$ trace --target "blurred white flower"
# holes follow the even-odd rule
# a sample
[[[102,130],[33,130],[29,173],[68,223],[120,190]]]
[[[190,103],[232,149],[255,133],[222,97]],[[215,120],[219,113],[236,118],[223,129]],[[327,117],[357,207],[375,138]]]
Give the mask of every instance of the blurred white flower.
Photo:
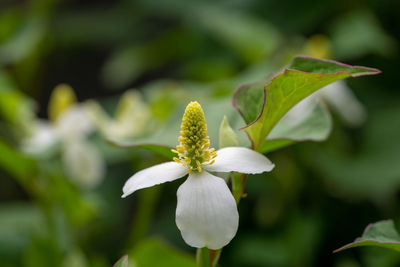
[[[123,94],[118,104],[114,117],[110,117],[101,107],[97,102],[89,101],[88,106],[88,111],[93,121],[104,136],[110,139],[128,139],[140,135],[147,128],[151,114],[149,108],[143,100],[139,92],[134,90],[129,90]]]
[[[94,126],[91,120],[86,107],[85,104],[77,104],[70,107],[61,114],[54,124],[54,130],[56,134],[62,139],[73,139],[88,135],[94,130]]]
[[[138,172],[128,179],[123,188],[123,198],[140,189],[175,180],[184,176],[189,173],[188,179],[178,188],[177,196],[176,223],[186,243],[197,248],[206,247],[213,249],[218,249],[229,243],[236,233],[238,226],[239,217],[235,201],[226,183],[223,179],[213,175],[207,172],[223,172],[260,173],[273,170],[274,166],[264,155],[244,147],[228,147],[215,151],[209,148],[210,143],[207,133],[207,127],[202,107],[196,102],[190,102],[185,111],[181,127],[181,135],[178,139],[180,143],[173,152],[179,155],[174,161],[156,165]]]
[[[34,126],[31,132],[31,135],[22,140],[21,149],[27,153],[32,154],[41,154],[57,144],[60,148],[62,161],[68,178],[76,184],[83,188],[90,188],[99,184],[104,179],[105,166],[105,162],[97,148],[90,143],[88,139],[89,134],[94,130],[94,126],[88,113],[88,109],[84,103],[79,103],[74,102],[76,98],[71,88],[66,85],[61,85],[56,87],[50,99],[49,108],[49,116],[52,120],[37,120],[33,122]]]
[[[70,107],[61,114],[55,122],[52,122],[44,120],[39,120],[35,121],[31,134],[22,141],[22,147],[23,151],[34,154],[41,153],[45,151],[58,142],[62,142],[66,140],[72,140],[79,138],[86,137],[94,128],[84,107],[79,105],[75,105]]]
[[[285,115],[284,119],[293,122],[294,124],[299,122],[306,118],[312,111],[317,103],[316,99],[321,99],[328,103],[349,126],[359,126],[366,120],[366,111],[362,104],[360,103],[351,90],[344,81],[338,81],[329,85],[328,85],[304,99],[296,105]]]
[[[32,123],[33,125],[33,129],[31,129],[29,136],[23,139],[21,145],[21,149],[25,152],[29,154],[35,154],[40,153],[48,149],[52,146],[57,142],[57,138],[53,128],[51,124],[44,120],[38,120]]]
[[[104,176],[105,170],[105,164],[103,159],[97,148],[87,141],[83,139],[78,138],[66,140],[64,147],[62,151],[62,159],[64,164],[65,170],[68,176],[75,183],[79,185],[84,188],[91,188],[96,186],[101,183]]]

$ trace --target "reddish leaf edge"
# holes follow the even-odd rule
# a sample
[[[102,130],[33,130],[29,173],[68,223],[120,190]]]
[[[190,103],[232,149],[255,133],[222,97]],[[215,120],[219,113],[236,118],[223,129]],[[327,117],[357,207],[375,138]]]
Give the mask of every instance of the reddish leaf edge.
[[[376,68],[362,66],[356,65],[351,65],[334,60],[326,59],[303,55],[297,55],[291,60],[293,61],[297,58],[311,59],[320,61],[330,63],[336,64],[341,66],[353,69],[360,68],[367,69],[365,70],[369,70],[372,72],[358,74],[354,75],[349,75],[352,77],[357,77],[375,75],[382,73],[382,71]],[[298,70],[287,68],[289,70],[293,70],[305,73],[314,74],[327,74],[325,73],[313,73],[305,72]],[[328,73],[330,74],[347,73],[349,72],[343,71],[338,71],[340,72],[332,73]]]
[[[121,264],[119,263],[126,259],[126,263],[124,267],[127,267],[128,265],[128,255],[126,254],[120,258],[113,266],[114,267],[115,267],[119,264]]]
[[[244,119],[244,115],[242,111],[235,101],[236,97],[237,94],[246,87],[255,84],[259,83],[257,82],[252,82],[250,83],[246,83],[241,85],[237,88],[233,94],[231,102],[232,106],[237,110],[243,119]],[[267,93],[264,86],[263,94],[264,96],[263,103],[260,114],[257,117],[254,121],[240,128],[239,129],[239,130],[243,130],[255,123],[259,120],[263,113],[263,112],[266,102]],[[247,131],[245,131],[246,134],[251,142],[251,147],[254,148],[255,146],[254,140],[251,137]],[[276,75],[275,77],[272,79],[275,79]]]
[[[361,241],[357,241],[358,236],[354,241],[339,248],[333,251],[332,253],[335,253],[340,252],[349,248],[351,248],[351,246],[357,244],[361,244],[365,242],[373,242],[381,244],[399,244],[400,246],[400,242],[388,242],[378,241],[371,239],[366,239]],[[360,237],[362,237],[369,229],[371,227],[376,224],[386,222],[393,222],[393,220],[389,219],[387,220],[383,220],[373,223],[368,224],[367,226]]]

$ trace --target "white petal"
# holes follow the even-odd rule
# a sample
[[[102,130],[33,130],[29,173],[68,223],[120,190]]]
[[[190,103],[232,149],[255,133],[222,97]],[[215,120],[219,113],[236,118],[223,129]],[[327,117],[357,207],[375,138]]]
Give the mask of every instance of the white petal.
[[[310,95],[302,100],[293,107],[280,119],[288,122],[292,125],[294,125],[300,122],[305,119],[308,115],[310,115],[316,105],[316,99],[319,99],[317,93],[316,91],[314,94]]]
[[[218,249],[229,243],[236,233],[238,226],[238,221],[239,217],[235,201],[229,189],[224,180],[220,178],[203,171],[202,173],[191,173],[188,178],[178,189],[177,196],[176,223],[181,232],[183,238],[188,245],[199,248],[206,247],[213,249]]]
[[[146,169],[140,171],[136,173],[128,179],[123,188],[123,193],[122,197],[125,197],[137,190],[149,187],[166,182],[172,181],[182,177],[187,174],[186,169],[183,165],[175,162],[167,162],[162,164],[156,165]]]
[[[359,101],[344,81],[338,81],[327,86],[322,89],[321,93],[328,103],[328,104],[332,105],[336,112],[348,123],[352,126],[356,126],[361,124],[366,120],[367,114],[365,108]]]
[[[59,140],[54,130],[51,126],[47,121],[40,120],[35,123],[33,130],[32,135],[22,141],[22,150],[27,153],[31,154],[40,153],[44,151],[54,145]]]
[[[243,147],[227,147],[221,149],[217,151],[217,156],[214,163],[208,166],[203,167],[210,171],[223,172],[228,172],[233,171],[243,173],[252,173],[252,174],[265,172],[270,171],[276,166],[266,157],[262,154],[250,149]]]
[[[93,124],[87,110],[86,110],[84,106],[80,105],[74,105],[61,114],[57,120],[55,124],[55,130],[59,136],[63,139],[67,139],[84,136],[89,134],[94,128]]]
[[[105,174],[105,163],[103,158],[97,148],[86,140],[77,138],[73,139],[75,140],[70,140],[64,144],[62,152],[62,159],[67,173],[69,178],[77,184],[83,188],[92,188],[96,186],[102,182],[104,178]]]

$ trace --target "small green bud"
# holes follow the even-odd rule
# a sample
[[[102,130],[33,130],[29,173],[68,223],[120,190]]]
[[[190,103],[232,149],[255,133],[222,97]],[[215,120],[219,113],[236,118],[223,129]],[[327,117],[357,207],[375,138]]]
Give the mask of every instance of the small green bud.
[[[236,134],[230,126],[226,117],[225,115],[220,125],[219,134],[219,148],[230,147],[239,145],[238,138]]]

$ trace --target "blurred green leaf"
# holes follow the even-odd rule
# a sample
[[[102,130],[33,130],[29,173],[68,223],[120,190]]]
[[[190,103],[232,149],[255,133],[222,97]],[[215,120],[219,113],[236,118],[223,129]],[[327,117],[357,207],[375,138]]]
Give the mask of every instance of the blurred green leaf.
[[[32,53],[36,49],[43,38],[45,33],[45,24],[41,19],[37,18],[33,18],[28,20],[24,26],[20,30],[16,31],[14,35],[8,40],[4,43],[0,45],[0,64],[6,64],[15,63],[20,61],[24,59]]]
[[[155,238],[145,240],[138,244],[134,250],[129,254],[131,259],[140,267],[152,267],[156,266],[171,267],[182,266],[189,267],[193,266],[193,267],[197,266],[194,258],[189,255],[179,251],[174,248]]]
[[[16,133],[20,136],[22,136],[25,134],[29,134],[33,127],[32,120],[34,116],[34,110],[35,106],[33,102],[26,96],[19,91],[13,90],[8,90],[11,88],[5,87],[6,89],[2,90],[0,83],[0,118],[12,125],[16,127],[20,131]]]
[[[391,107],[371,113],[358,144],[359,148],[355,151],[351,151],[354,146],[352,139],[341,145],[340,139],[332,139],[333,148],[330,150],[320,150],[318,155],[312,165],[321,172],[328,190],[337,196],[354,199],[363,199],[367,198],[376,201],[382,201],[391,199],[397,192],[400,185],[400,166],[397,161],[400,157],[400,143],[392,140],[397,140],[400,133],[400,108],[398,107]]]
[[[78,249],[75,249],[71,251],[65,256],[62,267],[86,267],[89,265],[86,258],[84,253]],[[93,264],[93,266],[97,266],[95,265]]]
[[[278,267],[289,266],[288,260],[290,256],[285,248],[285,244],[282,238],[277,238],[265,237],[260,234],[256,234],[252,234],[242,235],[240,239],[236,243],[232,244],[232,248],[233,252],[232,255],[234,262],[238,264],[238,266],[276,266]]]
[[[196,19],[194,21],[200,25],[204,30],[226,46],[239,54],[245,62],[252,63],[263,60],[269,56],[277,47],[280,40],[280,36],[277,30],[271,25],[264,20],[259,19],[254,16],[249,16],[248,14],[239,12],[233,10],[229,10],[207,6],[194,10],[189,14],[193,14]],[[189,19],[193,20],[192,15]]]
[[[166,32],[156,39],[150,42],[128,45],[117,49],[106,62],[103,68],[103,80],[106,85],[111,88],[119,88],[127,86],[147,71],[150,71],[160,67],[170,61],[188,54],[191,50],[194,44],[193,37],[190,32],[178,28]],[[185,42],[185,46],[180,45]]]
[[[121,257],[122,258],[118,260],[113,266],[114,267],[128,267],[128,255],[123,255],[125,256]]]
[[[61,250],[58,245],[51,237],[47,238],[39,237],[33,237],[30,245],[24,253],[23,258],[23,262],[25,267],[35,267],[39,266],[44,267],[48,267],[61,266],[62,262],[63,255]]]
[[[317,102],[312,111],[306,117],[301,119],[299,122],[293,122],[287,119],[280,120],[272,130],[267,139],[261,147],[260,152],[265,153],[293,144],[296,142],[311,141],[322,141],[326,140],[330,133],[332,128],[332,121],[329,113],[321,103]]]
[[[36,163],[30,158],[16,151],[13,147],[6,143],[0,140],[0,167],[5,170],[16,178],[23,183],[30,182],[29,180],[35,175],[36,171]]]
[[[370,10],[357,10],[352,12],[338,18],[331,31],[331,37],[333,48],[333,52],[336,58],[350,58],[359,57],[367,54],[372,53],[388,56],[392,55],[397,49],[395,41],[391,36],[387,34],[381,26],[379,21]],[[361,34],[354,34],[356,33],[363,33]]]
[[[384,221],[380,221],[376,223],[370,224],[366,227],[362,236],[357,238],[355,241],[335,250],[334,252],[339,252],[350,248],[362,246],[375,246],[387,248],[395,250],[400,252],[400,236],[398,232],[395,227],[393,220],[386,220]]]
[[[58,174],[47,174],[45,182],[47,187],[44,189],[45,193],[42,192],[40,197],[45,198],[46,203],[56,204],[60,205],[69,221],[70,225],[79,226],[86,224],[96,215],[97,210],[95,206],[87,200],[84,197],[78,189],[70,183],[67,178]]]
[[[25,250],[29,243],[32,233],[41,233],[45,232],[44,226],[44,221],[38,208],[30,204],[22,203],[13,203],[11,204],[2,204],[0,207],[0,264],[2,267],[5,261],[12,261],[20,257],[21,253]],[[14,267],[18,264],[14,263]]]
[[[2,92],[12,90],[16,90],[17,88],[17,87],[14,80],[13,79],[7,72],[1,69],[0,70],[0,92]]]
[[[273,128],[279,121],[293,106],[312,93],[321,88],[331,83],[344,78],[378,74],[380,71],[376,69],[346,65],[338,62],[308,57],[297,56],[288,67],[280,74],[276,76],[262,89],[262,83],[258,83],[241,86],[236,92],[233,99],[235,106],[241,114],[247,124],[245,129],[247,133],[252,141],[254,149],[260,150],[266,138],[270,133]]]

